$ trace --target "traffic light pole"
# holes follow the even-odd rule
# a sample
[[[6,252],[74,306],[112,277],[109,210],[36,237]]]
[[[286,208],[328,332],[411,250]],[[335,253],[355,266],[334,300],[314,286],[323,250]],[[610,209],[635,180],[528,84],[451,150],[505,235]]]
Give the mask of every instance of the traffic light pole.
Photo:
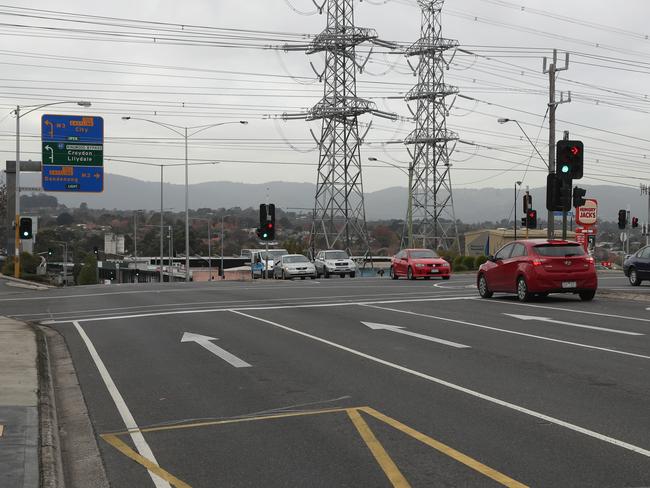
[[[567,240],[567,227],[568,225],[567,210],[563,210],[562,215],[562,240]],[[564,135],[563,139],[565,140],[569,140],[569,131],[564,131]]]
[[[20,106],[17,106],[15,111],[16,117],[16,144],[15,193],[15,241],[14,264],[14,278],[20,278],[20,236],[19,232],[20,222],[20,172],[21,168],[20,155]]]

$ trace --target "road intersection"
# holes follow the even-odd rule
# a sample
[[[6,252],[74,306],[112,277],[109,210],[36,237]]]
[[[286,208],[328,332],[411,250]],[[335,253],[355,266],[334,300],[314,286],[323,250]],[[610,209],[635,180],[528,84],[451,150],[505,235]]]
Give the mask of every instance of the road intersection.
[[[448,282],[375,279],[336,279],[313,281],[197,284],[75,288],[0,295],[4,315],[46,324],[62,333],[67,342],[112,486],[388,486],[504,486],[639,487],[650,483],[650,302],[603,296],[588,304],[568,295],[522,304],[510,296],[479,300],[471,275],[457,275]],[[604,274],[600,287],[626,290],[624,277]],[[645,294],[647,286],[633,289]]]

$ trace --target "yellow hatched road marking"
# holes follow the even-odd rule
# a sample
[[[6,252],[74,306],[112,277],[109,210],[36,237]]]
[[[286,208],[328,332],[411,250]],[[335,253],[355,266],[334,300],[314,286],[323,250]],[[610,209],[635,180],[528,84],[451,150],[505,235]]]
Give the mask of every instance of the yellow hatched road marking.
[[[191,486],[175,477],[157,465],[133,450],[115,435],[111,434],[104,434],[100,436],[127,457],[140,464],[147,469],[177,488],[191,488]]]
[[[347,412],[355,427],[382,469],[392,484],[396,488],[410,488],[411,486],[401,473],[399,469],[375,436],[368,425],[356,409],[348,409]]]
[[[494,469],[489,467],[470,457],[418,431],[369,407],[359,407],[360,410],[374,417],[412,437],[465,465],[507,487],[512,488],[528,488],[527,486]]]

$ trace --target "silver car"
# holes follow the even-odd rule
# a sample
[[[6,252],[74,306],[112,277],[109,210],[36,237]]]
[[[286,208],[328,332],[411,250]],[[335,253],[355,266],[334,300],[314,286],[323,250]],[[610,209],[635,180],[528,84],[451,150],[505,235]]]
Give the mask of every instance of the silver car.
[[[309,277],[314,280],[317,276],[315,267],[305,256],[298,254],[286,254],[275,260],[273,274],[275,279],[291,279],[295,277],[299,277],[302,279]]]
[[[324,251],[320,251],[316,256],[314,262],[318,276],[323,276],[328,279],[330,275],[338,275],[342,277],[347,275],[352,278],[356,277],[357,267],[353,260],[349,258],[348,254],[344,251],[340,250],[326,250]]]

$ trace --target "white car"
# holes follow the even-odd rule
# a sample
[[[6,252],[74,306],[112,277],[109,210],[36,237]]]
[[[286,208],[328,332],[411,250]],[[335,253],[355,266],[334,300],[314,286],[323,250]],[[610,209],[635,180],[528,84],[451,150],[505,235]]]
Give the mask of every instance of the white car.
[[[274,279],[291,279],[295,277],[299,277],[302,279],[309,277],[314,280],[317,275],[315,267],[305,256],[298,254],[288,254],[282,256],[276,260],[273,272]]]
[[[316,256],[314,263],[318,276],[323,276],[328,279],[332,275],[338,275],[344,278],[346,274],[352,278],[356,277],[357,267],[353,260],[349,258],[348,254],[344,251],[340,250],[327,250],[325,251],[320,251]]]

